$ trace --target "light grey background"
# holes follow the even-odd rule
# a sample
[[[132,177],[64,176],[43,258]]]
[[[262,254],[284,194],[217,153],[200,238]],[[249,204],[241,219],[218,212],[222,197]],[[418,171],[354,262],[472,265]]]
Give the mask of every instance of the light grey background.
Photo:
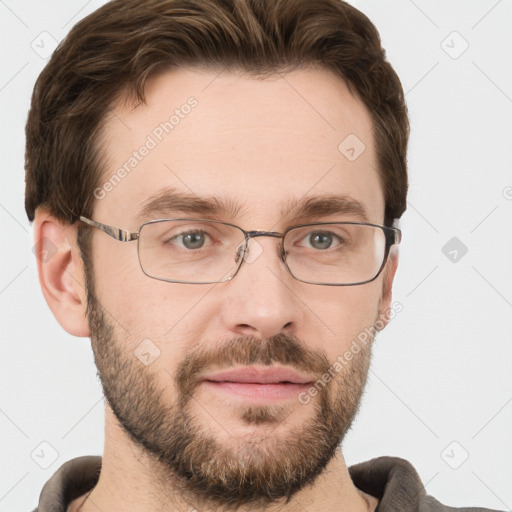
[[[408,102],[412,127],[409,158],[410,190],[408,209],[400,224],[404,234],[393,297],[404,309],[377,338],[370,378],[360,413],[343,445],[348,465],[382,455],[397,455],[412,461],[431,495],[451,506],[483,506],[510,511],[512,506],[512,336],[510,327],[512,316],[512,0],[362,0],[353,2],[377,25],[389,58],[401,78]],[[31,228],[24,213],[24,128],[32,87],[55,40],[59,42],[76,22],[105,2],[99,0],[31,1],[0,0],[0,87],[2,159],[0,197],[1,246],[0,287],[0,353],[2,384],[0,388],[0,511],[30,511],[36,504],[43,484],[63,462],[79,455],[102,453],[104,417],[102,395],[88,339],[73,338],[58,326],[42,296],[37,279]]]

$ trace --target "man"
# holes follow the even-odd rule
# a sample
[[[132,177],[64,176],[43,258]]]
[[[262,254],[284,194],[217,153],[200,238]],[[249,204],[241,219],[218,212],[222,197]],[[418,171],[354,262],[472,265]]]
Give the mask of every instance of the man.
[[[340,445],[356,414],[366,382],[375,332],[385,327],[393,309],[391,293],[401,234],[395,223],[405,210],[407,189],[406,152],[409,128],[402,88],[381,47],[377,31],[363,14],[340,0],[167,0],[119,0],[108,3],[78,24],[55,53],[36,83],[27,126],[27,211],[41,256],[50,245],[58,250],[51,259],[37,258],[43,294],[60,325],[74,336],[89,336],[107,401],[104,457],[81,457],[64,464],[43,487],[37,511],[297,511],[450,511],[427,494],[414,468],[402,458],[382,457],[347,468]]]

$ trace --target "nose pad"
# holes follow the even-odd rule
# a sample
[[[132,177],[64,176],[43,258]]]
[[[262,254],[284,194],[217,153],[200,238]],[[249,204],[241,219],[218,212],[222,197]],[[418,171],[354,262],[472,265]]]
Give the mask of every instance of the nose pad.
[[[235,263],[238,263],[241,256],[245,263],[252,263],[263,253],[263,249],[262,245],[257,242],[253,237],[241,243],[237,248],[236,252]],[[252,249],[248,246],[252,243]]]
[[[243,242],[238,246],[236,250],[235,263],[238,263],[241,256],[245,263],[251,264],[263,253],[264,249],[262,245],[257,241],[255,237],[250,237]],[[281,241],[277,247],[278,257],[284,262],[287,253],[284,249]],[[249,244],[252,244],[252,248],[251,248]]]
[[[250,264],[254,262],[263,252],[263,247],[255,238],[251,238],[247,244],[246,250],[244,258],[246,263]],[[248,245],[251,244],[252,248]]]
[[[244,240],[237,248],[236,250],[235,263],[238,263],[240,259],[241,255],[243,260],[244,259],[247,252],[247,250],[245,250],[246,245],[246,240]]]

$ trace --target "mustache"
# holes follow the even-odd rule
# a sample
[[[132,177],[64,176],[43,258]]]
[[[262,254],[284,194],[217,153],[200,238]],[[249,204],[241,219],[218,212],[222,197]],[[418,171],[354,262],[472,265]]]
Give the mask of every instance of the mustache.
[[[217,344],[210,349],[199,348],[188,353],[177,369],[174,378],[175,384],[183,397],[187,397],[193,393],[201,378],[212,367],[228,368],[237,365],[247,366],[258,364],[268,366],[275,364],[292,367],[297,370],[316,375],[320,378],[327,372],[331,364],[325,352],[318,349],[313,350],[296,336],[281,333],[266,339],[262,339],[248,335],[228,339],[221,344]]]

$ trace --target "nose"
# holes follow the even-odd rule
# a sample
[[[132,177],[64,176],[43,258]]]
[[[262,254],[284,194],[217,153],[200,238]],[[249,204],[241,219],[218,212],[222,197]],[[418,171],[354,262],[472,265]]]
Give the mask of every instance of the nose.
[[[268,338],[280,333],[295,333],[302,321],[303,305],[297,294],[296,283],[301,284],[290,275],[278,253],[279,238],[258,237],[249,239],[247,248],[248,252],[237,274],[229,281],[223,284],[223,291],[225,295],[220,312],[223,328],[236,335],[250,335],[263,338]]]

